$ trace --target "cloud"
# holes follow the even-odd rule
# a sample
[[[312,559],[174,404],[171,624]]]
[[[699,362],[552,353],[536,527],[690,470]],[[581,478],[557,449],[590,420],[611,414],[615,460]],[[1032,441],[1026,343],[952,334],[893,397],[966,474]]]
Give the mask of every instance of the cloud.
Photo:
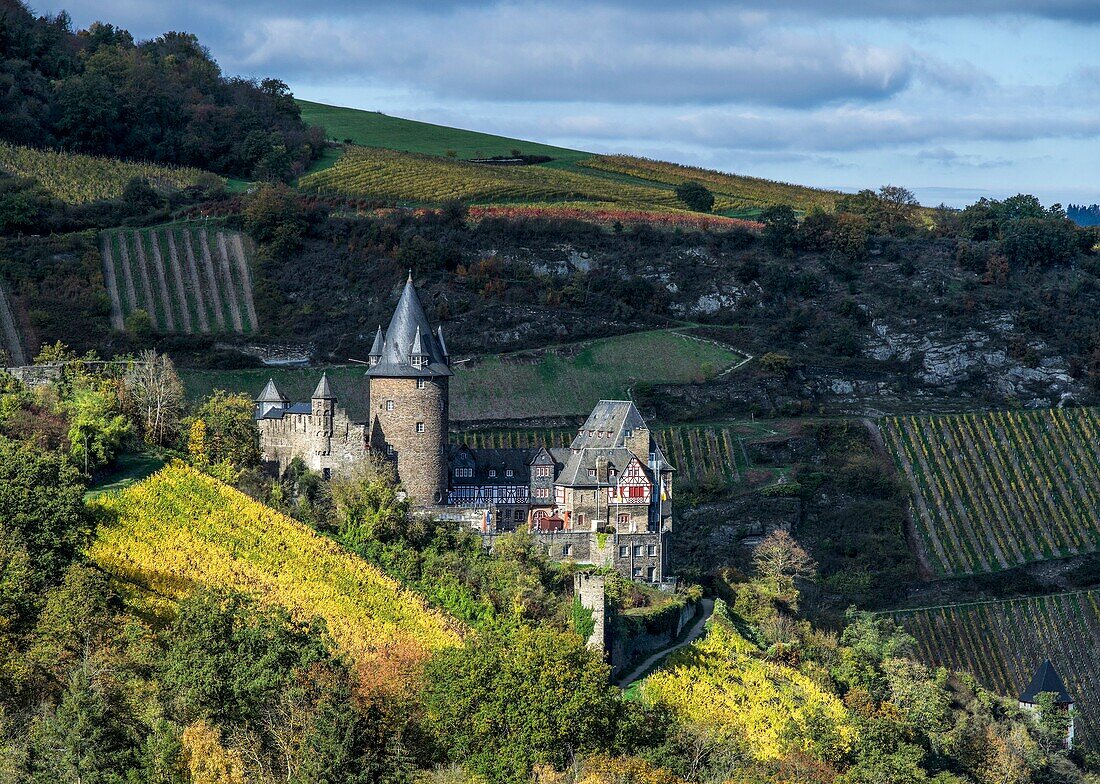
[[[771,26],[759,15],[718,11],[638,14],[610,8],[562,9],[549,3],[466,11],[441,18],[436,15],[307,20],[285,17],[254,20],[233,49],[232,58],[249,70],[274,69],[297,76],[358,76],[372,81],[404,84],[444,97],[480,100],[674,104],[744,103],[769,106],[810,107],[840,101],[878,101],[893,95],[910,85],[916,61],[909,47],[884,47],[842,40],[828,33],[794,31]]]

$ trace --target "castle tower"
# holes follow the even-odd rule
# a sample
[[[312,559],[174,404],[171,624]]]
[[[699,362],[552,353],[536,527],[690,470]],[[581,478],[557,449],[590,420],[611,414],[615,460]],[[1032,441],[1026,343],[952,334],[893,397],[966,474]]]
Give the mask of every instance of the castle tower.
[[[254,401],[256,405],[256,419],[261,420],[273,413],[278,415],[289,406],[289,401],[277,388],[273,379],[270,379],[258,398]]]
[[[446,452],[449,406],[449,378],[452,374],[441,331],[433,332],[415,290],[411,272],[384,337],[378,332],[369,357],[370,367],[366,373],[369,383],[371,447],[379,449],[396,461],[399,479],[413,501],[423,506],[445,501],[447,483]]]
[[[311,398],[311,413],[319,430],[327,437],[332,437],[333,419],[335,411],[336,397],[327,379],[327,374],[323,374]]]

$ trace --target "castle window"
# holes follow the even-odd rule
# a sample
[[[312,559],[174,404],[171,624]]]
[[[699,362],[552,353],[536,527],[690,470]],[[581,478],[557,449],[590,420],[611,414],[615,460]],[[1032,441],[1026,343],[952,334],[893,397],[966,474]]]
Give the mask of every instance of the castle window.
[[[656,570],[654,566],[647,567],[647,580],[652,583],[655,579],[655,574]]]
[[[619,558],[629,558],[629,547],[625,545],[619,546]]]
[[[586,514],[580,512],[577,516],[577,522],[578,526],[582,526],[583,527],[586,523]]]
[[[642,557],[643,551],[642,545],[633,545],[633,557]]]
[[[648,550],[648,555],[652,557],[657,555],[657,549],[656,545],[648,545],[647,552]]]
[[[564,544],[562,547],[562,556],[570,556],[572,553],[572,544]]]
[[[588,474],[589,478],[595,478],[596,476],[596,469],[592,468],[594,469],[588,469]]]
[[[416,389],[424,389],[427,383],[426,379],[422,378],[417,378],[416,383]]]
[[[630,515],[627,513],[622,513],[617,515],[617,525],[627,525],[630,520]]]
[[[542,478],[546,478],[550,477],[550,466],[537,466],[536,469],[536,477]]]
[[[641,578],[642,574],[642,566],[635,566],[633,569],[633,578]]]
[[[324,480],[327,480],[331,479],[331,468],[322,468],[322,475]]]
[[[417,422],[415,426],[416,433],[425,433],[425,424],[422,422]]]
[[[393,400],[386,400],[385,405],[385,411],[393,411],[395,407],[395,404]]]
[[[497,473],[496,469],[489,469],[488,473],[488,477],[491,478],[496,478],[497,474]]]
[[[396,451],[393,445],[387,445],[386,450],[387,448],[387,455],[391,457],[396,456]]]
[[[625,429],[624,432],[624,437],[628,438],[632,437],[633,433],[632,429]]]
[[[514,471],[511,469],[506,469],[505,472],[505,476],[508,478],[512,478],[514,475]]]
[[[538,499],[548,500],[550,496],[550,492],[549,488],[536,488],[535,495]]]
[[[473,468],[464,468],[460,467],[455,469],[454,474],[456,478],[472,478],[473,474]]]

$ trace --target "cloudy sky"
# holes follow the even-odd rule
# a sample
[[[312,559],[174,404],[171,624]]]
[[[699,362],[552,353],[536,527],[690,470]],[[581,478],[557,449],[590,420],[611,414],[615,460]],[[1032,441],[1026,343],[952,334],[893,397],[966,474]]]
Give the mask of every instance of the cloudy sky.
[[[303,98],[595,151],[627,152],[795,182],[849,189],[892,183],[911,187],[925,203],[966,204],[980,196],[1036,192],[1045,202],[1100,202],[1100,0],[772,0],[767,3],[598,0],[589,1],[421,0],[406,3],[303,0],[30,0],[39,14],[66,9],[81,28],[96,20],[112,21],[144,39],[172,29],[197,33],[228,73],[282,78]]]

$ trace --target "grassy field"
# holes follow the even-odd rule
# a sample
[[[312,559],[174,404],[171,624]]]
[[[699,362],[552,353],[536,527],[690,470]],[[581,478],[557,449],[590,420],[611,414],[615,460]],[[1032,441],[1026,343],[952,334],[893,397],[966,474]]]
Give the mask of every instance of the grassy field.
[[[266,604],[281,605],[303,621],[320,615],[340,648],[363,667],[380,674],[406,672],[405,667],[424,658],[432,649],[458,643],[460,627],[360,558],[306,526],[255,501],[235,489],[180,463],[174,463],[147,479],[120,492],[100,494],[91,503],[99,515],[100,524],[89,554],[94,562],[115,577],[131,604],[149,615],[171,614],[173,602],[205,586],[241,591]]]
[[[71,204],[76,204],[120,197],[126,184],[135,177],[145,178],[156,188],[163,190],[177,189],[193,185],[209,185],[224,182],[223,178],[202,170],[184,167],[169,167],[143,163],[121,161],[116,159],[16,146],[0,141],[0,170],[16,175],[36,179],[44,189],[57,198]]]
[[[112,329],[123,331],[126,317],[140,309],[149,314],[153,327],[163,333],[250,333],[259,328],[254,306],[250,268],[251,244],[240,232],[226,230],[217,224],[184,223],[137,229],[111,230],[100,235],[100,248],[107,291],[111,304]]]
[[[626,399],[630,388],[639,379],[654,383],[686,383],[706,379],[737,361],[739,355],[717,345],[693,339],[672,331],[653,331],[589,341],[539,353],[529,352],[479,358],[456,366],[450,394],[452,420],[516,419],[555,416],[578,416],[587,414],[599,399]],[[189,399],[198,400],[217,387],[256,396],[268,378],[274,378],[281,391],[291,399],[306,400],[316,385],[322,368],[270,368],[238,371],[181,371]],[[367,389],[362,365],[325,368],[338,396],[354,415],[366,414]]]
[[[141,453],[127,453],[119,456],[111,470],[99,478],[86,494],[85,498],[92,498],[101,494],[122,490],[145,479],[163,467],[165,463],[163,458],[155,454],[143,452]]]
[[[390,116],[377,112],[333,106],[298,100],[303,120],[308,123],[324,126],[327,137],[341,142],[349,138],[361,145],[445,157],[448,151],[454,151],[458,158],[476,158],[510,155],[516,148],[526,155],[544,155],[560,160],[575,161],[592,155],[585,152]]]
[[[758,178],[731,174],[689,166],[623,155],[602,155],[589,158],[581,162],[581,166],[601,171],[626,175],[644,181],[653,181],[673,186],[692,180],[701,182],[716,195],[715,210],[719,212],[732,209],[757,210],[776,204],[786,204],[805,212],[818,208],[829,210],[834,208],[841,193]]]
[[[983,685],[1007,697],[1016,698],[1028,684],[1035,670],[1045,658],[1050,658],[1076,701],[1078,740],[1094,751],[1100,741],[1100,700],[1095,687],[1100,680],[1100,591],[1084,591],[1021,599],[973,603],[918,609],[893,614],[917,640],[919,657],[927,663],[969,672]]]
[[[913,487],[916,524],[927,560],[943,576],[996,571],[1035,561],[1092,552],[1100,548],[1100,418],[1094,409],[1054,409],[1022,412],[1016,411],[920,417],[891,417],[879,423],[885,441]]]

